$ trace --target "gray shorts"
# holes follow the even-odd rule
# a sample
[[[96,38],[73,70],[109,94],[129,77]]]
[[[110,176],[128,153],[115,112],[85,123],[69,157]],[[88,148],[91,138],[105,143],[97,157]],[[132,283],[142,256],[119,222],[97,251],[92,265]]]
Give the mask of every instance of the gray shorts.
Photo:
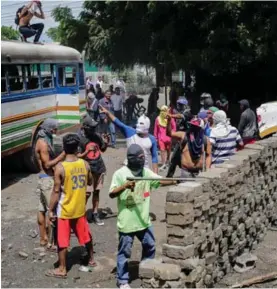
[[[39,195],[39,211],[42,212],[46,213],[49,209],[50,199],[53,189],[54,183],[53,177],[48,176],[44,175],[41,175],[38,182],[37,192]]]

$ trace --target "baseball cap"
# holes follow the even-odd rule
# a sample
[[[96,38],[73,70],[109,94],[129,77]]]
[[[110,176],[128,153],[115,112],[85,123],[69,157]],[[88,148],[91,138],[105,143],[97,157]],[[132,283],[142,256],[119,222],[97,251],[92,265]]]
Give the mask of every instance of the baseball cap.
[[[98,122],[97,122],[92,118],[88,115],[83,119],[83,126],[94,128],[95,127],[98,125]]]
[[[210,112],[214,113],[220,109],[216,108],[218,107],[213,106],[209,107],[208,112]]]
[[[191,125],[199,127],[202,129],[204,129],[205,125],[203,120],[200,118],[195,118],[193,119],[189,122],[190,124]]]
[[[186,98],[184,97],[182,97],[178,99],[177,102],[178,104],[187,105],[188,105],[188,102]]]
[[[202,110],[204,111],[199,112],[197,116],[199,117],[197,118],[204,119],[208,117],[207,111],[208,112],[207,110]]]

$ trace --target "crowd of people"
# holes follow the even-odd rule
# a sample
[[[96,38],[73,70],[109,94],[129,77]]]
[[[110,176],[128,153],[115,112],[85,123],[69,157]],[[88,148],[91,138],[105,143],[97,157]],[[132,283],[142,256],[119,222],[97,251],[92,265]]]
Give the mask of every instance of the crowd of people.
[[[49,250],[58,252],[59,267],[48,271],[46,275],[52,277],[67,278],[66,261],[67,249],[70,245],[70,238],[71,230],[75,233],[81,246],[86,249],[86,257],[81,260],[86,269],[97,266],[93,254],[93,242],[88,221],[93,221],[100,226],[105,225],[98,212],[100,199],[100,191],[103,185],[106,167],[102,157],[109,145],[114,147],[115,137],[112,132],[117,128],[122,134],[126,140],[127,154],[123,166],[114,172],[110,185],[109,194],[110,198],[117,198],[118,213],[117,217],[118,241],[117,268],[117,285],[121,288],[129,288],[129,276],[127,264],[135,236],[142,244],[142,260],[154,258],[155,254],[155,240],[150,215],[150,198],[152,190],[164,185],[175,185],[176,181],[160,179],[159,171],[167,171],[167,177],[173,177],[177,166],[181,169],[181,181],[196,176],[200,171],[204,171],[212,166],[227,160],[247,143],[255,142],[257,130],[255,113],[251,110],[247,100],[240,101],[242,113],[238,129],[231,125],[227,116],[228,112],[228,101],[222,97],[215,105],[210,94],[206,93],[201,95],[201,109],[195,116],[192,112],[188,100],[183,96],[179,97],[168,107],[164,105],[160,108],[154,124],[154,135],[150,134],[151,119],[145,115],[138,118],[135,127],[126,125],[122,119],[121,111],[123,101],[117,86],[114,92],[110,89],[101,98],[97,98],[97,91],[93,92],[92,98],[88,89],[88,112],[82,122],[82,126],[76,134],[67,134],[63,139],[63,152],[56,157],[53,146],[53,134],[57,133],[58,125],[56,120],[48,119],[43,122],[37,135],[36,150],[36,155],[41,168],[38,187],[40,198],[38,217],[38,222],[40,230],[40,244]],[[86,204],[92,194],[91,216],[86,214]],[[97,100],[97,117],[91,111]],[[111,133],[107,134],[100,125],[108,126]],[[49,237],[48,231],[55,231],[54,238]],[[158,151],[160,151],[161,167],[158,166]],[[127,178],[142,178],[136,181]],[[96,88],[101,89],[101,82]]]

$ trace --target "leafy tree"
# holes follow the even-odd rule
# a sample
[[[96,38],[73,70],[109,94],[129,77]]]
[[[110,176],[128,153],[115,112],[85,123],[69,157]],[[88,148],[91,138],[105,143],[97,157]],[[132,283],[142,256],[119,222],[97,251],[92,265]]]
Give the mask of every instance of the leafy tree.
[[[47,36],[53,40],[55,42],[60,42],[61,40],[61,32],[59,27],[51,27],[53,28],[49,28],[47,32],[46,31]]]
[[[277,6],[275,2],[225,1],[213,2],[183,1],[84,1],[83,10],[78,18],[74,19],[69,8],[56,8],[53,12],[54,20],[59,21],[62,34],[61,42],[81,50],[85,48],[88,59],[99,65],[105,64],[115,68],[127,67],[136,64],[144,64],[156,67],[160,65],[166,66],[167,71],[182,69],[193,72],[196,76],[196,88],[198,92],[205,90],[212,91],[216,87],[218,91],[214,93],[225,92],[231,95],[238,92],[243,96],[255,94],[265,94],[265,87],[269,94],[277,93],[277,87],[275,79],[277,71],[277,15]]]
[[[2,24],[1,29],[1,39],[4,40],[18,40],[19,38],[19,33],[14,29],[10,26],[3,26]]]

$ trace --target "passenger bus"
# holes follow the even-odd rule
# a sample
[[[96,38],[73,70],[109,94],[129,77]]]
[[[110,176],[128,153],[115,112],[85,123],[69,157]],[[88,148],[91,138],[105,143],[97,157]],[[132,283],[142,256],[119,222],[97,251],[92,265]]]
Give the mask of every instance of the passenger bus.
[[[21,155],[25,164],[29,170],[36,172],[38,168],[35,158],[34,151],[36,137],[39,127],[43,120],[50,117],[58,120],[59,124],[59,134],[76,130],[80,123],[82,116],[86,113],[85,102],[85,79],[82,56],[78,51],[72,48],[54,44],[48,44],[42,45],[12,41],[1,41],[1,125],[1,158],[19,151],[22,151]]]

